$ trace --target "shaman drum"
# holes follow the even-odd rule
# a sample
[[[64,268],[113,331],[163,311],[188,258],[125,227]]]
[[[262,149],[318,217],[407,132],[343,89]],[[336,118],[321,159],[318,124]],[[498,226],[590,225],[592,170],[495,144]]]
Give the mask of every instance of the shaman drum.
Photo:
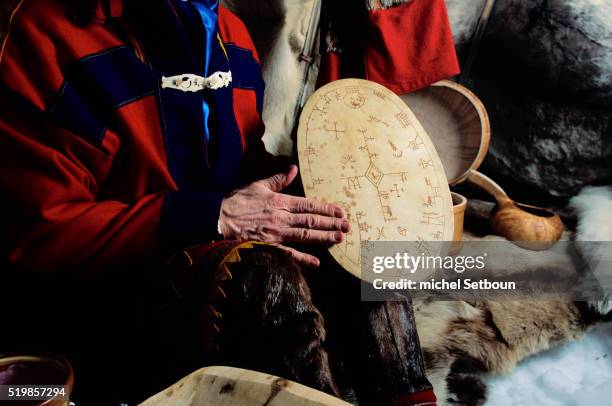
[[[346,79],[333,82],[321,88],[310,97],[301,114],[298,131],[298,154],[302,180],[306,196],[332,202],[344,208],[352,228],[343,242],[330,248],[330,253],[343,268],[357,277],[362,277],[360,247],[364,241],[406,241],[415,254],[439,255],[442,244],[431,244],[430,241],[451,241],[453,237],[453,206],[448,183],[442,163],[430,138],[412,112],[400,98],[385,87],[369,81],[357,79]]]

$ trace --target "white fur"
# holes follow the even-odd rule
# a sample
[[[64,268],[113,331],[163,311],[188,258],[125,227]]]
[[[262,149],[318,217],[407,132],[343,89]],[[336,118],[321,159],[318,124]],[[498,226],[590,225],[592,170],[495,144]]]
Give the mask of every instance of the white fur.
[[[488,406],[516,406],[528,404],[536,404],[544,406],[571,405],[581,406],[609,404],[612,393],[609,383],[612,378],[612,364],[609,357],[612,349],[612,324],[607,324],[598,327],[583,340],[534,356],[521,363],[512,374],[488,379],[489,389]],[[588,244],[593,241],[612,241],[612,187],[592,187],[588,186],[570,201],[570,206],[576,210],[578,221],[575,239],[583,257],[594,255],[594,244]],[[612,310],[612,301],[593,301],[588,304],[601,315],[609,314]]]
[[[263,64],[263,72],[266,83],[266,96],[263,117],[266,127],[266,132],[263,139],[268,151],[274,154],[290,156],[293,154],[293,142],[291,138],[291,132],[294,126],[294,113],[298,104],[298,99],[303,83],[303,66],[298,59],[308,28],[309,19],[314,1],[292,1],[286,0],[287,12],[284,25],[272,48],[268,58]]]
[[[593,187],[589,186],[584,188],[581,192],[570,201],[570,206],[576,210],[578,219],[577,229],[575,238],[582,255],[587,260],[591,258],[601,259],[603,254],[606,258],[605,262],[596,261],[603,265],[592,270],[598,278],[605,278],[609,282],[605,285],[609,285],[610,277],[610,270],[605,268],[609,262],[610,253],[605,250],[608,246],[600,247],[590,242],[596,241],[612,241],[612,187]],[[612,300],[610,301],[595,301],[589,302],[590,306],[600,314],[605,315],[612,312]]]
[[[612,313],[612,301],[592,301],[588,303],[590,304],[589,305],[600,314],[603,315],[608,315],[611,311]]]
[[[293,141],[291,137],[295,122],[295,114],[303,84],[306,65],[300,61],[299,57],[304,45],[315,3],[315,0],[262,0],[256,1],[234,0],[223,0],[223,4],[239,15],[247,25],[262,57],[262,71],[266,86],[263,110],[263,119],[266,129],[263,139],[267,149],[271,154],[289,156],[293,155]],[[315,80],[318,69],[318,46],[316,50],[314,66],[309,77],[311,83]]]
[[[446,0],[446,4],[451,24],[455,42],[458,46],[466,43],[471,40],[475,28],[484,6],[485,0],[473,0],[469,1],[461,0]]]
[[[608,186],[604,187],[597,187],[587,186],[578,195],[571,199],[570,204],[577,212],[578,218],[578,223],[576,236],[576,240],[581,241],[612,241],[612,187]]]

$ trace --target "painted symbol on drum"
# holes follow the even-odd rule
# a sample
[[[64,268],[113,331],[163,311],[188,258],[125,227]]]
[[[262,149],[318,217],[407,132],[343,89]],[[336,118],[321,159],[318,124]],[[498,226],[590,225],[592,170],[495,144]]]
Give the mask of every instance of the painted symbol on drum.
[[[362,108],[366,101],[366,97],[359,91],[355,91],[357,92],[349,92],[344,98],[344,102],[346,106],[352,109],[358,109]]]

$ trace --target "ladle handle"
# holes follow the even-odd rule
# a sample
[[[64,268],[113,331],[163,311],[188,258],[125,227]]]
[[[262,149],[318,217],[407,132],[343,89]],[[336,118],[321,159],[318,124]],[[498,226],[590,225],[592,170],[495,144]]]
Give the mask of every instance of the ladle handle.
[[[487,176],[481,173],[476,170],[472,169],[467,177],[467,181],[481,188],[487,192],[494,197],[498,204],[506,203],[511,201],[506,192],[493,180]]]

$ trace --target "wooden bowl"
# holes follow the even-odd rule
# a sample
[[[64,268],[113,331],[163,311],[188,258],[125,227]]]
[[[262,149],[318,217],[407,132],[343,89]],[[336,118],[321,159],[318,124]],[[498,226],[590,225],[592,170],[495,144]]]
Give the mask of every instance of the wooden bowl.
[[[470,170],[467,180],[486,191],[494,197],[497,203],[490,219],[491,226],[496,233],[505,237],[521,247],[533,250],[544,250],[549,248],[561,238],[564,228],[562,221],[558,215],[546,209],[530,205],[514,202],[497,183],[485,175],[475,170]]]
[[[69,403],[69,398],[73,388],[74,382],[74,374],[73,369],[69,361],[60,356],[48,354],[8,354],[0,356],[0,371],[6,374],[6,382],[2,381],[2,385],[34,385],[39,386],[60,385],[65,387],[66,392],[65,396],[49,399],[39,404],[39,406],[67,406]],[[26,401],[17,403],[29,404],[31,403]]]
[[[455,192],[451,192],[451,195],[453,204],[454,224],[454,228],[453,241],[450,246],[449,255],[453,255],[457,253],[461,250],[462,245],[462,241],[464,226],[464,221],[465,213],[467,206],[467,198]]]
[[[539,207],[508,201],[497,204],[491,216],[490,222],[493,229],[499,234],[503,235],[520,247],[532,250],[545,250],[549,248],[553,245],[560,239],[564,229],[564,225],[558,215]]]
[[[483,104],[477,96],[468,89],[463,86],[448,80],[444,80],[422,90],[400,96],[405,103],[409,106],[433,142],[442,161],[449,184],[453,186],[466,180],[470,171],[478,168],[484,160],[489,147],[491,131],[489,117]]]
[[[454,228],[453,241],[457,242],[462,240],[464,225],[464,217],[467,206],[467,198],[455,192],[451,192],[452,200],[453,204],[454,222]]]

